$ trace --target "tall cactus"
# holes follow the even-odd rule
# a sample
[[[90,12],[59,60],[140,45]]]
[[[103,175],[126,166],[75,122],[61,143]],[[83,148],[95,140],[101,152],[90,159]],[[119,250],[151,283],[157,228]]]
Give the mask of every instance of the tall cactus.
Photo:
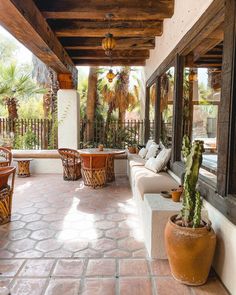
[[[202,163],[202,155],[204,150],[203,146],[204,142],[198,140],[194,141],[192,145],[185,136],[183,139],[183,147],[186,147],[186,143],[189,147],[182,153],[186,152],[186,161],[184,181],[184,190],[183,207],[181,213],[183,222],[185,227],[186,226],[199,227],[201,220],[201,210],[202,204],[200,194],[196,189],[199,174],[199,170]]]
[[[186,161],[187,158],[191,151],[191,145],[192,147],[189,137],[186,135],[184,135],[182,143],[182,154],[185,161]]]

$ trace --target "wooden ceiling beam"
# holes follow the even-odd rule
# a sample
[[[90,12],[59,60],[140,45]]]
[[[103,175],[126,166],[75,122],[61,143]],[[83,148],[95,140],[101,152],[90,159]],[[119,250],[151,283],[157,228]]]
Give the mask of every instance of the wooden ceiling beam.
[[[34,0],[42,12],[45,18],[62,19],[89,19],[104,20],[107,13],[114,13],[114,20],[150,20],[157,19],[161,20],[165,18],[169,18],[173,15],[174,9],[174,0],[156,0],[147,2],[142,0],[123,0],[115,1],[93,0],[66,0],[68,1],[62,0]]]
[[[104,37],[108,32],[108,21],[93,21],[59,20],[54,20],[49,22],[51,27],[57,36],[62,37]],[[163,21],[112,21],[111,26],[109,30],[110,33],[117,37],[151,37],[160,36],[163,31]]]
[[[81,37],[82,38],[74,37],[76,38],[70,37],[65,37],[63,38],[59,38],[60,41],[64,48],[69,49],[100,49],[102,48],[101,43],[102,45],[102,37],[95,38],[91,38]],[[155,47],[155,38],[133,38],[122,37],[118,38],[114,38],[116,39],[116,49],[154,49]]]
[[[108,59],[109,61],[109,57],[106,56],[104,50],[69,50],[68,53],[69,54],[71,58],[76,59]],[[132,59],[148,59],[149,57],[149,50],[113,50],[113,54],[112,55],[113,59],[125,58]]]
[[[200,57],[202,58],[222,58],[223,54],[223,52],[220,52],[210,51],[205,54]]]
[[[41,13],[32,0],[0,0],[0,24],[4,27],[15,37],[37,56],[37,57],[54,70],[59,73],[72,73],[74,77],[77,71],[72,61],[45,20]]]
[[[73,58],[73,60],[77,67],[78,66],[110,66],[111,64],[109,60],[105,59],[86,59],[74,60]],[[143,59],[138,59],[132,60],[134,59],[130,59],[124,58],[126,59],[115,59],[112,61],[112,65],[115,66],[144,66],[145,64],[145,60]]]
[[[198,60],[201,56],[205,55],[208,51],[212,50],[212,49],[223,41],[224,37],[224,30],[223,23],[221,23],[220,26],[218,26],[216,30],[215,30],[195,48],[193,52],[194,54],[194,61]]]

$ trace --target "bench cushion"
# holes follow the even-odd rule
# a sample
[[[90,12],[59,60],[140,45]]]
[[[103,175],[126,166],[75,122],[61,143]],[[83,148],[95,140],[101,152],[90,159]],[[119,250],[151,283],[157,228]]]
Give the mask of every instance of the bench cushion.
[[[161,193],[161,191],[169,191],[173,188],[178,188],[178,183],[166,172],[155,173],[149,170],[144,167],[138,166],[132,168],[133,185],[135,185],[139,195],[140,195],[143,200],[143,198],[145,193]]]

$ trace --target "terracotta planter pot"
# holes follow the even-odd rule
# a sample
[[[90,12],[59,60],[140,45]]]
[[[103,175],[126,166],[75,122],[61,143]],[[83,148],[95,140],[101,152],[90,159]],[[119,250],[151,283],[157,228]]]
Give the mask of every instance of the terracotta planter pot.
[[[175,202],[180,202],[180,198],[182,194],[182,191],[180,190],[174,190],[172,191],[171,192],[172,200]]]
[[[136,147],[130,147],[128,148],[129,152],[129,153],[134,154],[136,153]]]
[[[12,150],[12,146],[2,146],[5,148],[9,150],[10,152]]]
[[[210,270],[215,249],[216,241],[216,236],[213,229],[209,230],[205,227],[199,228],[189,228],[183,227],[176,225],[173,221],[176,216],[172,216],[169,220],[166,226],[165,231],[165,242],[167,254],[172,274],[174,278],[178,281],[187,285],[203,285],[206,281]]]

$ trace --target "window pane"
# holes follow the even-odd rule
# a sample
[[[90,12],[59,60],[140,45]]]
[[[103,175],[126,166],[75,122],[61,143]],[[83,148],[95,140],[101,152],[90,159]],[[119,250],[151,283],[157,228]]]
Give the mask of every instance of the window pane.
[[[150,101],[149,114],[149,118],[152,122],[154,120],[155,116],[155,108],[156,92],[156,84],[153,84],[150,88]]]
[[[170,69],[161,76],[161,99],[160,103],[161,119],[161,140],[165,146],[171,146],[172,144],[172,138],[173,116],[173,107],[174,85],[174,71],[175,71],[174,67],[171,67]]]
[[[218,106],[221,95],[221,72],[219,69],[207,68],[185,68],[184,83],[184,97],[183,101],[184,107],[184,134],[188,134],[193,140],[203,140],[204,142],[205,151],[203,157],[203,166],[212,172],[216,172],[217,168],[217,132],[218,110]]]

